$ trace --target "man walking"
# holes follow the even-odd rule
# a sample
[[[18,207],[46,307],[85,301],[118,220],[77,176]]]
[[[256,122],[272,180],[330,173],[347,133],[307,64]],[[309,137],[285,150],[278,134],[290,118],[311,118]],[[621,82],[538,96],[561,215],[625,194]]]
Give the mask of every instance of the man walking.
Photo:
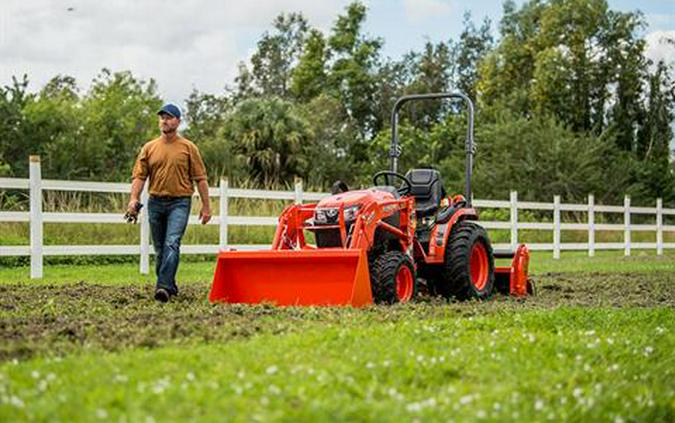
[[[199,151],[196,145],[179,135],[177,131],[180,123],[181,110],[175,104],[166,104],[158,112],[161,136],[146,143],[142,148],[133,168],[131,192],[127,212],[130,216],[136,216],[140,205],[139,199],[145,180],[149,178],[149,192],[150,196],[147,206],[149,220],[155,253],[156,264],[155,269],[157,278],[154,298],[161,302],[167,302],[178,293],[175,277],[179,262],[179,253],[181,240],[187,226],[191,208],[191,199],[194,192],[193,183],[196,182],[202,205],[199,217],[202,224],[206,224],[211,218],[206,171]]]

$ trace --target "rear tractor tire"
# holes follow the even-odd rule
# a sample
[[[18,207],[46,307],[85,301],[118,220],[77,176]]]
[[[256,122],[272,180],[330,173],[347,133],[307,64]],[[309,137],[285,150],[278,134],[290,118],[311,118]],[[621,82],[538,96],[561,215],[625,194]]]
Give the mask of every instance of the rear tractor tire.
[[[403,303],[410,301],[415,295],[417,290],[415,272],[414,266],[410,258],[404,253],[397,251],[389,251],[378,256],[372,264],[371,270],[371,281],[373,300],[379,304],[392,304],[400,302]]]
[[[489,298],[493,292],[495,279],[494,272],[494,262],[493,251],[486,230],[477,224],[467,221],[462,221],[455,224],[449,237],[445,252],[445,260],[433,283],[435,292],[446,298],[454,297],[460,300],[475,299],[481,300]]]

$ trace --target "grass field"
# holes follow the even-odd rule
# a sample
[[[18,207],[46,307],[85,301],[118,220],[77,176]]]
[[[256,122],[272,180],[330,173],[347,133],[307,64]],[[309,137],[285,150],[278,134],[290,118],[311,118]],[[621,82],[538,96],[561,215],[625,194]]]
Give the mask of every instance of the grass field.
[[[209,305],[206,300],[214,263],[204,262],[182,263],[179,276],[182,290],[176,301],[163,306],[152,301],[151,277],[139,277],[137,265],[46,267],[43,281],[30,281],[27,268],[0,268],[0,421],[55,420],[80,421],[165,421],[172,420],[241,421],[454,421],[675,421],[675,255],[622,257],[619,253],[601,253],[592,260],[578,253],[564,253],[562,260],[552,260],[549,253],[535,253],[531,263],[539,294],[524,300],[498,296],[486,302],[448,303],[424,296],[413,304],[362,308],[286,308]]]

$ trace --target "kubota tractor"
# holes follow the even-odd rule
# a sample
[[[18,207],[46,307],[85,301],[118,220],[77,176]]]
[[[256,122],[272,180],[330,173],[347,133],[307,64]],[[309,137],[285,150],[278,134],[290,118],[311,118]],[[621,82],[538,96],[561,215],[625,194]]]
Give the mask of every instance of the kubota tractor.
[[[373,302],[382,303],[408,302],[416,295],[419,282],[423,281],[432,294],[463,299],[488,297],[496,290],[518,296],[525,295],[532,290],[528,277],[529,251],[521,244],[515,251],[495,252],[484,228],[477,223],[478,215],[471,205],[471,178],[474,149],[473,136],[473,104],[466,95],[459,93],[439,93],[404,96],[397,100],[392,113],[391,170],[377,173],[370,188],[350,191],[344,184],[337,184],[334,194],[314,204],[296,204],[287,207],[280,216],[270,251],[224,251],[219,254],[212,287],[209,297],[210,302],[249,303],[269,302],[279,305],[343,305],[362,306]],[[466,191],[464,195],[446,196],[440,173],[433,169],[411,169],[404,175],[396,172],[400,150],[398,142],[398,112],[407,101],[447,98],[463,100],[468,108],[468,126],[466,144]],[[494,258],[512,258],[511,266],[495,267]],[[310,232],[314,236],[315,244],[307,243]]]

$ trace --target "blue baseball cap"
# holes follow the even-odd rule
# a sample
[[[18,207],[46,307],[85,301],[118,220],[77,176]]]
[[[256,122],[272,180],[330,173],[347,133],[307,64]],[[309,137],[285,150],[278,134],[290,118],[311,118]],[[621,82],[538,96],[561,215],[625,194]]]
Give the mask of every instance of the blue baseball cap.
[[[164,113],[169,114],[169,115],[179,119],[181,118],[181,112],[179,107],[174,104],[170,103],[166,103],[168,104],[163,105],[161,109],[157,112],[158,115]]]

